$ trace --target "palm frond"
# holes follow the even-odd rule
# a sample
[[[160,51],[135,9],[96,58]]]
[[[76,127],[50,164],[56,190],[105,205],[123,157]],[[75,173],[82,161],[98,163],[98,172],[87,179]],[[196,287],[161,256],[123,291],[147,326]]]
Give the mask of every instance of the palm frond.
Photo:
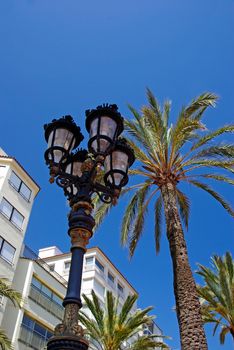
[[[129,242],[129,252],[131,257],[132,257],[135,251],[138,242],[143,232],[144,222],[145,215],[148,208],[148,205],[144,205],[148,193],[150,189],[151,181],[147,181],[144,187],[139,191],[138,192],[138,196],[136,209],[136,213],[134,222],[132,222],[132,228],[130,229]]]
[[[143,118],[142,121],[146,135],[149,140],[151,147],[151,151],[148,147],[148,152],[155,155],[153,156],[158,159],[161,154],[162,156],[162,151],[164,147],[163,145],[163,141],[162,141],[165,134],[165,129],[162,120],[157,118],[154,111],[150,107],[146,106],[145,105],[142,109]]]
[[[221,168],[223,169],[231,172],[234,173],[234,160],[228,161],[224,160],[220,160],[200,159],[191,159],[185,162],[180,165],[180,168],[188,167],[189,165],[190,167],[190,168],[183,170],[184,173],[189,172],[197,168],[204,167],[214,167]],[[195,166],[193,167],[192,168],[191,166]]]
[[[224,144],[222,145],[217,145],[206,148],[202,150],[193,156],[192,159],[196,159],[206,157],[222,157],[233,158],[234,156],[234,145],[232,144]]]
[[[213,336],[214,336],[217,330],[217,329],[221,322],[222,318],[223,317],[219,318],[220,319],[216,320],[216,325],[214,327],[213,332]]]
[[[222,346],[225,342],[225,338],[228,332],[230,332],[230,329],[227,327],[223,327],[221,332],[220,333],[220,344],[222,344]]]
[[[212,269],[206,267],[200,264],[198,273],[203,277],[205,284],[203,287],[197,285],[197,288],[199,295],[202,299],[201,309],[204,322],[215,323],[213,334],[214,335],[219,326],[221,327],[220,338],[221,345],[224,343],[226,334],[231,331],[234,327],[234,277],[233,273],[234,269],[234,261],[230,253],[227,252],[225,256],[222,258],[216,255],[212,256]]]
[[[132,197],[125,211],[125,213],[122,221],[121,232],[121,243],[122,245],[126,245],[128,241],[131,227],[133,221],[135,217],[136,216],[138,203],[141,197],[139,196],[141,192],[145,193],[144,192],[149,186],[149,181],[145,182],[140,189],[138,189]]]
[[[162,204],[163,206],[162,196],[160,195],[156,201],[155,204],[155,241],[156,253],[159,253],[160,249],[160,244],[162,232]]]
[[[135,302],[136,302],[137,298],[138,298],[137,295],[129,295],[125,301],[119,314],[118,321],[119,327],[122,324],[124,324],[126,320],[129,316],[130,312],[133,307]]]
[[[184,108],[180,114],[177,121],[176,125],[172,128],[171,135],[171,149],[170,160],[169,164],[172,165],[176,156],[177,156],[177,152],[184,146],[184,144],[198,137],[197,132],[199,130],[203,130],[204,126],[199,120],[195,119],[187,118],[185,112]]]
[[[228,309],[233,310],[234,306],[232,298],[232,292],[233,292],[230,287],[229,281],[227,280],[225,271],[225,267],[223,264],[222,259],[221,261],[221,265],[219,270],[219,274],[220,286],[222,290],[223,295],[225,300],[225,305]]]
[[[86,329],[85,328],[85,333],[90,336],[91,339],[95,339],[100,345],[100,349],[107,350],[121,350],[125,342],[134,337],[138,339],[142,339],[140,343],[134,345],[138,346],[140,344],[145,346],[145,350],[152,350],[158,345],[166,346],[161,339],[166,338],[161,334],[158,342],[158,335],[145,335],[141,336],[139,332],[144,324],[152,323],[153,316],[149,316],[148,312],[152,310],[152,306],[141,310],[133,311],[134,304],[137,299],[137,295],[128,296],[119,312],[116,311],[119,307],[118,300],[115,299],[112,293],[108,291],[105,300],[105,304],[103,308],[102,314],[100,314],[100,306],[96,302],[97,298],[96,294],[92,291],[92,299],[88,299],[88,297],[84,296],[85,301],[89,301],[86,305],[94,317],[90,317],[83,312],[79,312],[79,319]],[[136,346],[135,350],[142,349]],[[98,318],[95,314],[98,313]],[[150,346],[154,344],[154,347]],[[100,316],[101,318],[101,324],[100,321]]]
[[[157,100],[153,93],[152,92],[148,87],[146,90],[148,101],[152,109],[155,113],[156,118],[161,121],[162,121],[162,115],[160,105]]]
[[[113,334],[115,330],[115,325],[117,313],[117,310],[115,302],[113,295],[110,291],[107,291],[106,300],[107,317],[106,328],[108,333],[113,336]]]
[[[95,221],[95,230],[97,230],[99,226],[100,226],[103,221],[104,218],[108,215],[111,210],[113,206],[113,204],[109,203],[99,203],[99,205],[95,210],[95,215],[94,213]]]
[[[21,293],[18,292],[9,286],[9,282],[7,279],[3,278],[1,278],[0,281],[0,295],[1,295],[7,298],[12,302],[14,306],[21,306],[22,298]]]
[[[154,316],[149,316],[148,313],[154,308],[152,307],[151,306],[144,309],[139,310],[139,309],[132,315],[128,319],[126,323],[125,321],[126,326],[133,329],[135,328],[136,329],[141,325],[149,323],[151,323],[154,318]]]
[[[202,177],[208,179],[213,179],[218,181],[225,182],[229,184],[234,185],[234,180],[225,176],[217,174],[200,174],[198,175],[193,175],[196,177]]]
[[[99,327],[102,332],[104,328],[103,318],[104,314],[99,302],[99,301],[94,291],[92,289],[92,300],[88,298],[85,294],[81,294],[84,299],[87,306],[91,312]]]
[[[158,338],[161,338],[157,335],[151,335],[149,336],[142,336],[130,345],[129,349],[127,350],[143,350],[141,349],[148,350],[153,350],[157,348],[164,349],[169,349],[169,348],[166,344],[161,341],[158,340]]]
[[[234,216],[234,212],[230,205],[226,202],[224,198],[210,187],[206,184],[202,183],[198,181],[192,180],[188,180],[190,183],[199,188],[202,189],[207,192],[221,204],[233,218]]]
[[[100,342],[102,333],[96,321],[89,317],[86,313],[81,310],[80,310],[78,314],[78,319],[86,329],[86,333],[88,334],[94,339],[99,342]]]
[[[142,134],[138,127],[137,122],[128,120],[125,119],[124,121],[125,129],[131,137],[132,136],[139,144],[140,145],[147,150],[150,150],[149,144],[147,139],[145,138],[145,134],[146,133]],[[133,111],[131,108],[131,112],[133,113]]]
[[[134,152],[136,158],[144,164],[146,165],[150,165],[154,164],[152,162],[146,154],[146,153],[141,150],[140,147],[137,146],[136,143],[131,140],[127,138],[128,144],[130,145]]]
[[[102,202],[98,195],[96,195],[95,199],[95,203],[94,201],[92,202],[94,206],[94,210],[95,226],[95,230],[97,230],[101,224],[104,218],[108,215],[115,204],[113,203],[106,203]],[[119,197],[120,198],[130,191],[131,191],[133,187],[129,187],[125,188],[120,192]]]
[[[192,101],[185,109],[185,113],[186,117],[194,117],[194,114],[198,111],[202,109],[203,113],[204,112],[206,108],[211,106],[214,107],[218,98],[218,96],[213,93],[207,92],[205,92],[196,98],[192,100]]]
[[[4,331],[0,329],[0,346],[2,350],[12,350],[13,348],[11,344],[11,342],[7,336],[6,335]]]
[[[231,252],[227,252],[224,258],[225,265],[229,278],[229,283],[234,283],[234,260],[233,262],[232,255],[229,253]],[[234,305],[233,306],[234,308]]]
[[[170,100],[166,100],[164,103],[163,109],[163,113],[162,117],[163,123],[165,129],[168,129],[168,125],[170,113],[171,107],[171,102]]]
[[[134,108],[130,105],[128,105],[128,107],[134,116],[136,120],[136,122],[128,121],[130,120],[125,120],[125,124],[126,128],[132,136],[134,136],[138,141],[138,142],[144,146],[146,150],[151,150],[151,146],[150,139],[151,139],[150,134],[150,130],[147,130],[147,129],[144,124],[144,118],[137,112],[135,108]]]
[[[234,125],[227,125],[225,126],[220,128],[207,134],[203,137],[202,137],[191,147],[191,151],[193,151],[202,146],[206,144],[210,141],[214,139],[214,138],[219,136],[225,133],[233,133],[234,131]]]

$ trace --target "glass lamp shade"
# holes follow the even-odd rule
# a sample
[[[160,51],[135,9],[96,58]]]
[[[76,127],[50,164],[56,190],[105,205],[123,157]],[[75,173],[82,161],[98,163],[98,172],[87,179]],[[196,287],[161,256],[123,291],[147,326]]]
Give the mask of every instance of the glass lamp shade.
[[[81,168],[83,163],[87,157],[88,152],[85,150],[78,150],[75,154],[71,154],[66,164],[65,172],[70,175],[75,177],[79,177],[79,179],[82,175],[82,171]],[[75,195],[77,194],[77,187],[73,184],[66,188],[67,193],[68,193],[70,198]]]
[[[128,169],[133,163],[135,159],[134,153],[133,151],[124,139],[117,141],[115,147],[109,155],[105,159],[104,168],[105,166],[105,173],[104,180],[106,185],[112,188],[120,189],[127,184],[128,180]]]
[[[102,105],[104,106],[99,106],[95,109],[86,111],[86,128],[89,133],[90,138],[88,144],[89,150],[95,155],[105,155],[109,152],[113,145],[116,139],[120,134],[123,130],[123,119],[121,115],[118,111],[118,107],[115,105]]]
[[[78,146],[83,139],[83,135],[81,134],[80,129],[74,122],[71,116],[66,116],[59,119],[58,120],[54,119],[51,123],[44,125],[45,133],[45,138],[48,144],[48,148],[45,154],[45,159],[48,164],[52,162],[53,164],[65,163],[69,154],[72,150]]]

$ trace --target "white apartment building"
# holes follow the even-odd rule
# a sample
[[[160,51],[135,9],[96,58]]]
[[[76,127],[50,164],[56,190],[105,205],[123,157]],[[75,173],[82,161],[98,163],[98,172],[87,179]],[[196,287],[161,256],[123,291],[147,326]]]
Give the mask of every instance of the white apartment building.
[[[96,247],[88,249],[84,257],[83,271],[82,276],[81,293],[90,296],[93,289],[98,297],[101,304],[103,304],[106,295],[106,291],[110,289],[114,296],[119,298],[120,308],[128,295],[139,294],[109,259],[100,248]],[[43,259],[50,267],[51,271],[55,271],[65,279],[68,280],[69,271],[71,260],[71,253],[64,254],[56,247],[49,247],[39,250],[39,257]],[[135,309],[138,307],[135,304]]]
[[[7,278],[11,284],[13,279],[19,258],[22,245],[34,200],[40,189],[36,183],[17,160],[8,156],[0,147],[0,278]],[[3,315],[6,304],[6,300],[3,298],[0,305],[0,325],[2,320]]]
[[[14,350],[25,350],[30,349],[39,350],[46,346],[47,341],[53,334],[54,326],[62,322],[64,310],[62,303],[64,297],[66,293],[66,280],[54,272],[50,272],[49,268],[45,262],[38,258],[38,256],[25,247],[19,259],[15,275],[13,281],[13,287],[22,294],[23,302],[21,309],[15,307],[8,301],[3,318],[1,328],[5,330],[7,336],[11,339]]]

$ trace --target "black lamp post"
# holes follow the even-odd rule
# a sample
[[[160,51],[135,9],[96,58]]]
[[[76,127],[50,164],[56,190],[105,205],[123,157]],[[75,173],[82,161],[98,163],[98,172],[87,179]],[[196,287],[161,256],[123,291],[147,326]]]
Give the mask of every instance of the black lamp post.
[[[128,181],[128,169],[135,160],[133,151],[124,139],[120,139],[119,136],[123,130],[123,119],[118,110],[117,106],[105,104],[94,109],[86,111],[86,128],[90,135],[88,143],[88,151],[82,149],[72,152],[84,138],[71,116],[66,116],[45,125],[45,138],[48,143],[48,148],[45,153],[45,159],[50,171],[50,182],[53,183],[55,179],[57,184],[63,188],[65,196],[69,199],[71,210],[68,217],[69,228],[68,233],[71,238],[71,264],[67,292],[63,302],[65,309],[63,322],[55,327],[54,336],[48,341],[47,350],[87,350],[89,345],[85,338],[83,329],[78,323],[78,312],[82,306],[80,293],[82,276],[83,258],[89,240],[92,236],[92,231],[95,225],[95,221],[91,214],[93,209],[92,202],[92,196],[95,192],[103,202],[108,203],[115,202],[122,188]],[[101,182],[97,182],[97,175],[103,174]]]

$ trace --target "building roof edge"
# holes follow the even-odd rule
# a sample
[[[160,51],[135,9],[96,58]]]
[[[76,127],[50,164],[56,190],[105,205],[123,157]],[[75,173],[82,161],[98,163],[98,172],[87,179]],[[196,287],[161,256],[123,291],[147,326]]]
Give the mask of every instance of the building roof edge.
[[[12,160],[16,162],[16,163],[25,173],[31,180],[36,186],[38,189],[38,191],[35,196],[36,197],[39,192],[41,189],[41,188],[38,184],[27,171],[18,160],[14,157],[9,156],[5,155],[0,155],[0,159],[2,158]]]

